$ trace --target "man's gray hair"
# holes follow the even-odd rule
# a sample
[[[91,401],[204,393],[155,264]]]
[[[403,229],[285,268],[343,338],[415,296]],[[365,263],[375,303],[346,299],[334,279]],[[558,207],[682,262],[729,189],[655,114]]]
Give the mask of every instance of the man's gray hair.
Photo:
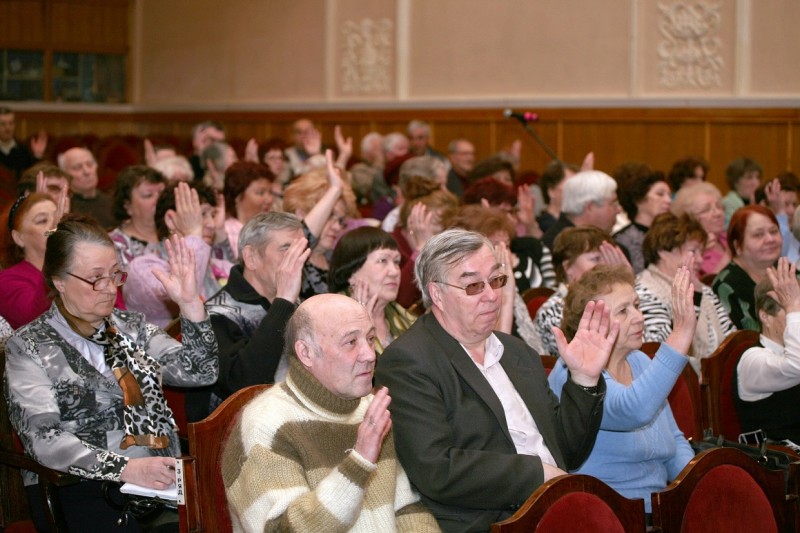
[[[397,132],[393,132],[388,134],[383,137],[383,148],[384,152],[387,152],[396,146],[396,145],[404,140],[408,143],[408,138],[402,133]]]
[[[96,164],[96,159],[91,151],[84,147],[75,147],[64,151],[57,156],[57,161],[58,167],[62,170],[67,171],[66,165],[67,163],[67,159],[66,154],[72,150],[77,148],[83,150],[84,150],[90,154],[92,158]]]
[[[269,244],[274,232],[284,230],[302,230],[302,222],[293,214],[281,212],[258,213],[244,225],[239,235],[238,243],[239,255],[239,263],[243,266],[243,251],[246,246],[252,246],[259,254]]]
[[[407,132],[409,136],[413,135],[413,131],[417,129],[423,129],[426,135],[430,137],[430,126],[428,122],[420,120],[411,120],[408,125]]]
[[[486,245],[491,251],[493,247],[489,240],[481,234],[459,228],[455,228],[443,232],[431,238],[425,245],[417,258],[414,271],[417,285],[421,292],[423,303],[427,309],[432,304],[428,285],[432,282],[443,282],[449,270]]]
[[[226,153],[230,146],[227,142],[217,141],[208,145],[203,151],[201,155],[201,161],[203,168],[206,168],[206,161],[211,160],[216,168],[219,168],[223,166]]]
[[[413,177],[422,177],[434,180],[438,177],[438,174],[441,163],[438,159],[432,156],[417,156],[409,159],[402,163],[399,170],[399,184],[401,188]]]
[[[224,135],[225,131],[225,128],[220,122],[212,120],[208,120],[197,124],[193,127],[192,132],[193,137],[199,132],[208,129],[215,129],[222,132]]]
[[[617,183],[612,177],[603,172],[595,170],[581,171],[564,182],[562,197],[562,205],[561,210],[564,214],[574,216],[582,214],[589,203],[599,204],[610,197],[617,189]]]
[[[363,137],[360,146],[362,154],[371,150],[373,143],[377,140],[381,147],[383,146],[383,137],[380,133],[376,132],[370,132]]]

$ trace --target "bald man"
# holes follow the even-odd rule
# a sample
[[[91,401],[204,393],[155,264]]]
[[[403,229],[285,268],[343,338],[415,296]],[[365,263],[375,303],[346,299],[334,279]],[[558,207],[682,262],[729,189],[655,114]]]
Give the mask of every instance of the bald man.
[[[262,393],[246,406],[223,451],[222,474],[235,531],[396,531],[439,532],[436,521],[420,503],[397,459],[390,431],[389,396],[386,387],[372,395],[372,380],[376,357],[374,349],[375,329],[365,307],[344,295],[325,294],[312,297],[299,306],[287,325],[285,347],[290,366],[286,381]]]
[[[58,166],[73,177],[70,186],[70,190],[72,194],[70,208],[72,212],[85,214],[91,216],[103,227],[109,229],[117,224],[112,214],[112,200],[110,196],[98,189],[98,176],[97,172],[98,166],[92,153],[84,148],[71,148],[58,156]]]

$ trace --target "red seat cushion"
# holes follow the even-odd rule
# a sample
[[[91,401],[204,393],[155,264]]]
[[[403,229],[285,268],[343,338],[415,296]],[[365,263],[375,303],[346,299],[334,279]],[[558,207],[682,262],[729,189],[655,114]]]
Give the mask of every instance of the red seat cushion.
[[[577,492],[563,496],[548,509],[536,527],[536,532],[559,533],[572,533],[576,532],[591,533],[624,533],[624,528],[610,507],[597,496],[586,493]]]

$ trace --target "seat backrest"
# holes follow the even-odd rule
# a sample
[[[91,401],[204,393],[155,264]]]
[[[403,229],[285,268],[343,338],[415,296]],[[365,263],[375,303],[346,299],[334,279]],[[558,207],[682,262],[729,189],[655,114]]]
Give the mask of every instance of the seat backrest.
[[[572,532],[645,532],[645,522],[644,501],[640,499],[632,500],[625,498],[598,479],[584,475],[564,475],[548,481],[535,491],[513,516],[492,526],[492,533],[512,533],[545,532],[549,533]]]
[[[691,366],[687,364],[684,368],[668,397],[668,401],[679,429],[683,432],[686,438],[701,439],[703,435],[703,429],[704,425],[700,383],[698,378]],[[640,350],[653,358],[661,344],[657,342],[645,342]]]
[[[251,386],[238,391],[228,398],[210,415],[202,421],[188,425],[190,457],[184,459],[184,475],[186,490],[186,505],[179,507],[181,533],[192,532],[226,533],[232,530],[220,467],[221,462],[220,458],[223,446],[242,409],[251,399],[271,386],[264,384]]]
[[[534,320],[538,310],[550,297],[555,292],[553,289],[546,287],[538,287],[534,288],[531,288],[525,291],[521,296],[526,305],[531,319]]]
[[[665,490],[652,495],[653,527],[663,533],[681,532],[687,533],[719,531],[766,532],[791,531],[794,527],[797,496],[786,497],[784,476],[781,471],[768,470],[740,451],[732,448],[715,448],[698,454]]]
[[[759,333],[751,330],[742,330],[730,334],[710,357],[701,360],[702,376],[701,388],[703,395],[704,407],[709,425],[715,435],[723,435],[728,439],[736,441],[741,432],[741,428],[734,402],[733,379],[734,371],[743,352],[757,344],[759,339]]]

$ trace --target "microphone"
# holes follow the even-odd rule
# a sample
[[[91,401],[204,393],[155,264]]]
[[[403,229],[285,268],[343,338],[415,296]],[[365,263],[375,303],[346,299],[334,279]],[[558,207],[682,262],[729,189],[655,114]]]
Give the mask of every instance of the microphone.
[[[510,109],[505,109],[504,114],[505,118],[513,118],[518,120],[524,125],[530,122],[538,122],[540,116],[536,113],[530,112],[515,112]]]

